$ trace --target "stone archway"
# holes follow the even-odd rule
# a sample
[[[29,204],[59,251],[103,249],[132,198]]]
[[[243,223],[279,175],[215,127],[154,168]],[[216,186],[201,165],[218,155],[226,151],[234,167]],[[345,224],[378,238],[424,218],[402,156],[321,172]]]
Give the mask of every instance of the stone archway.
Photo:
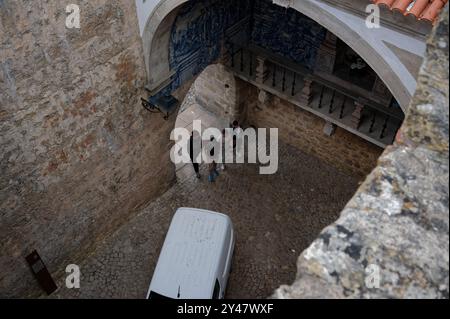
[[[372,68],[383,81],[397,100],[405,114],[416,88],[417,82],[414,76],[405,64],[410,63],[400,58],[392,50],[392,45],[403,46],[405,50],[414,51],[417,58],[421,58],[425,51],[425,42],[412,37],[384,27],[377,29],[370,29],[366,27],[364,17],[360,17],[338,9],[324,2],[313,0],[306,0],[304,1],[294,1],[290,2],[289,7],[298,11],[307,16],[331,31],[362,57]],[[274,0],[273,2],[280,5],[286,6],[286,1],[280,0]],[[421,65],[421,60],[417,63]]]
[[[313,0],[291,2],[290,7],[304,14],[334,33],[361,56],[379,76],[390,90],[404,111],[406,111],[417,84],[414,76],[406,66],[407,62],[400,58],[392,49],[392,44],[401,45],[406,49],[414,52],[414,56],[420,59],[424,52],[425,44],[419,40],[389,29],[390,39],[381,38],[383,31],[365,28],[365,20],[361,17],[355,16],[324,3]],[[161,0],[147,19],[143,35],[143,41],[144,53],[148,78],[148,88],[153,91],[168,81],[173,74],[169,63],[170,49],[170,30],[177,16],[178,11],[188,0]],[[274,4],[285,5],[285,1],[274,0]]]
[[[222,64],[211,64],[203,71],[198,75],[186,94],[180,106],[175,122],[175,128],[185,128],[191,133],[193,129],[193,123],[196,119],[201,121],[201,127],[202,131],[208,128],[214,127],[220,130],[227,128],[235,120],[242,121],[245,117],[245,108],[240,94],[242,88],[241,81],[230,71]],[[180,163],[175,166],[177,179],[180,181],[194,174],[192,165],[184,163]],[[171,140],[175,139],[172,133]]]

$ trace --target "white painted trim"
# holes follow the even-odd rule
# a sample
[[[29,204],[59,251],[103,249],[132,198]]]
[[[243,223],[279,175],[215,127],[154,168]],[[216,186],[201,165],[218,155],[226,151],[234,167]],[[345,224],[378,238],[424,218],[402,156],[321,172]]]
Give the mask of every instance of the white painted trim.
[[[374,70],[390,90],[405,112],[417,85],[417,81],[395,54],[382,42],[385,41],[394,44],[400,48],[423,57],[425,53],[425,43],[414,37],[383,27],[379,29],[367,29],[363,18],[319,0],[293,0],[288,2],[292,8],[304,14],[317,22],[335,34],[357,52]],[[144,55],[149,82],[151,81],[151,69],[149,64],[153,40],[160,24],[172,11],[189,0],[161,0],[157,3],[153,0],[145,0],[152,2],[152,6],[147,7],[153,9],[146,19],[145,26],[142,32]],[[286,0],[272,0],[275,4],[286,5]]]

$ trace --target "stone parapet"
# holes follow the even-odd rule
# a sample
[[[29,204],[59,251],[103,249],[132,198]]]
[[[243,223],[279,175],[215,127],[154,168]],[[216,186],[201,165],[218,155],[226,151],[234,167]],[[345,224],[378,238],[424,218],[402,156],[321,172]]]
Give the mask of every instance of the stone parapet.
[[[273,298],[449,298],[449,183],[448,126],[449,122],[448,85],[449,81],[448,60],[448,6],[442,16],[442,20],[435,28],[428,44],[427,55],[418,79],[419,85],[409,109],[407,117],[394,145],[388,148],[381,157],[378,165],[345,208],[337,222],[325,229],[316,241],[299,256],[296,281],[291,286],[282,286],[274,293]],[[373,285],[376,281],[374,275],[379,275],[379,287]]]

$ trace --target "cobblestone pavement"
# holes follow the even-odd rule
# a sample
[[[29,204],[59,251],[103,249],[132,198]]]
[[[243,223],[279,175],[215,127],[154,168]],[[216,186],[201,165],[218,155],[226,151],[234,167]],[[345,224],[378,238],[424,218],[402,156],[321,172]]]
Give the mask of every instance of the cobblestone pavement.
[[[97,247],[96,251],[81,264],[81,290],[62,288],[54,294],[55,298],[145,298],[155,265],[173,214],[180,207],[194,207],[227,213],[233,221],[236,237],[236,245],[226,298],[265,298],[281,285],[293,283],[296,272],[296,261],[301,252],[314,240],[322,229],[336,220],[340,212],[356,190],[359,181],[288,145],[280,144],[280,157],[279,171],[274,175],[259,175],[259,166],[252,164],[229,164],[214,184],[207,182],[206,167],[202,167],[202,177],[199,181],[194,175],[191,164],[177,169],[178,183],[158,199],[151,203],[126,224]]]

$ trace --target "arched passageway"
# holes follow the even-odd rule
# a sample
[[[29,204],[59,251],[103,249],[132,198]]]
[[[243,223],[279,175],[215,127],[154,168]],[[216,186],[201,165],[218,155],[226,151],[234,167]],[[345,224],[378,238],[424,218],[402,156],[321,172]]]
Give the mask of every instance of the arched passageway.
[[[269,93],[287,101],[323,119],[328,123],[327,134],[332,134],[339,127],[381,148],[391,144],[404,118],[402,107],[372,67],[373,63],[365,61],[360,55],[343,41],[320,24],[295,10],[287,10],[267,0],[223,1],[202,0],[188,3],[170,1],[155,8],[144,32],[144,41],[149,79],[148,91],[153,96],[174,94],[180,88],[190,83],[205,68],[214,62],[225,65],[243,80],[257,86],[263,99]],[[373,50],[364,55],[370,60],[378,51]],[[172,12],[166,12],[170,6],[176,6]],[[382,68],[384,73],[389,70],[385,63]],[[339,30],[336,24],[332,32]],[[159,19],[152,21],[154,14]]]
[[[161,0],[149,15],[142,34],[144,51],[148,77],[148,87],[153,93],[170,84],[172,90],[176,88],[192,74],[200,71],[220,56],[218,51],[225,38],[237,38],[242,41],[252,40],[255,19],[254,8],[262,5],[269,5],[276,9],[281,8],[267,0],[224,1],[226,2],[205,0],[187,3],[183,0]],[[396,98],[403,110],[405,111],[415,89],[416,84],[414,72],[408,65],[420,65],[425,46],[423,41],[398,32],[387,32],[391,35],[386,39],[386,30],[376,31],[366,29],[364,19],[351,16],[332,8],[328,5],[313,0],[309,0],[301,3],[294,2],[293,7],[286,12],[298,11],[307,16],[320,25],[334,33],[361,56],[372,68]],[[174,56],[173,45],[177,38],[183,43],[180,55]],[[191,54],[197,54],[194,65],[190,65],[187,58]],[[410,53],[402,55],[396,54],[401,51]],[[189,50],[191,44],[196,50]],[[281,26],[287,22],[282,20]],[[290,41],[288,36],[284,41]],[[202,48],[197,47],[201,43]]]
[[[201,121],[201,127],[202,131],[209,128],[217,128],[220,130],[227,128],[234,120],[242,118],[242,114],[241,104],[239,98],[239,80],[221,64],[214,64],[207,67],[195,80],[182,102],[175,121],[175,128],[185,128],[190,134],[193,130],[193,120]],[[176,166],[177,181],[181,181],[188,177],[194,176],[194,170],[191,164],[179,163]],[[173,133],[171,138],[174,138]]]
[[[233,62],[233,57],[240,59],[235,65],[241,72],[249,71],[244,79],[253,87],[248,90],[249,104],[241,115],[251,110],[260,115],[247,119],[270,125],[280,123],[295,129],[287,132],[280,153],[283,157],[280,172],[270,180],[255,174],[253,165],[233,166],[213,188],[204,180],[197,180],[190,175],[164,196],[172,207],[163,208],[159,205],[150,208],[151,212],[157,210],[170,216],[174,206],[194,206],[229,213],[237,225],[237,231],[249,237],[238,244],[241,249],[236,258],[235,276],[231,278],[230,297],[264,297],[280,284],[292,281],[296,256],[317,236],[320,230],[335,220],[343,206],[355,191],[362,176],[376,164],[374,160],[369,167],[360,167],[365,160],[364,156],[352,156],[366,150],[366,141],[353,143],[351,135],[339,129],[333,142],[315,138],[321,133],[321,122],[306,113],[289,113],[286,118],[284,111],[292,111],[293,105],[274,93],[264,94],[264,88],[257,87],[255,83],[264,83],[270,74],[279,79],[279,71],[271,71],[260,59],[244,61],[244,54],[237,55],[234,45],[269,40],[254,29],[262,30],[266,26],[263,15],[253,15],[258,8],[250,5],[255,2],[239,1],[239,10],[227,11],[202,10],[202,5],[213,1],[202,1],[187,4],[183,1],[169,1],[155,9],[144,34],[144,47],[149,79],[148,90],[153,94],[170,94],[191,81],[209,65],[216,62],[215,67],[223,68]],[[303,43],[289,38],[277,42],[275,35],[268,43],[271,49],[280,49],[279,55],[287,54],[286,59],[295,59],[308,69],[315,71],[324,42],[330,39],[330,33],[312,20],[291,11],[291,17],[284,26],[289,29],[291,25],[302,25],[302,33],[286,33],[287,37],[300,34],[306,41],[304,47],[293,47],[292,43]],[[344,154],[338,161],[347,163],[358,172],[357,176],[342,173],[341,167],[336,168],[291,146],[304,139],[312,142],[300,145],[307,151],[314,150],[318,154],[325,154],[329,163],[335,162],[337,153]],[[185,100],[177,125],[189,126],[191,118],[185,112],[195,111]],[[232,112],[220,108],[215,110],[225,120],[219,126],[226,125]],[[214,107],[218,96],[207,96],[203,102],[203,107]],[[369,151],[371,160],[376,159],[381,151]],[[376,70],[387,65],[368,62]],[[196,81],[211,83],[210,78],[204,79],[201,74]],[[291,231],[293,240],[289,243],[283,239]],[[342,152],[333,152],[336,139]],[[297,89],[303,93],[306,86],[303,82]],[[281,267],[280,276],[271,277]],[[266,1],[256,1],[263,6],[270,4]],[[245,293],[240,287],[243,282],[246,286]],[[201,101],[203,97],[195,97],[196,102]],[[253,75],[255,84],[248,81]],[[343,151],[347,145],[354,147]],[[398,88],[397,95],[405,88]],[[373,57],[367,56],[369,60],[374,61]],[[193,96],[188,93],[187,100]],[[314,149],[318,144],[322,148]]]
[[[58,297],[73,297],[73,293],[79,293],[78,297],[88,298],[98,296],[104,291],[104,285],[99,284],[107,273],[113,273],[115,277],[109,289],[112,297],[144,298],[171,219],[177,207],[193,207],[211,210],[228,214],[232,219],[236,235],[236,246],[233,258],[233,270],[229,279],[226,298],[265,298],[281,285],[294,281],[297,255],[306,248],[322,229],[338,218],[339,213],[358,186],[359,177],[344,172],[291,145],[280,140],[279,155],[279,168],[275,175],[260,175],[258,164],[227,164],[225,170],[219,170],[219,175],[214,184],[208,181],[207,164],[200,164],[201,178],[196,178],[191,163],[177,167],[177,183],[155,201],[150,203],[128,222],[113,236],[100,244],[96,252],[80,266],[84,271],[84,276],[93,279],[78,291],[64,289],[59,292]],[[256,101],[256,88],[236,77],[221,64],[212,64],[200,73],[188,91],[177,113],[169,118],[175,122],[175,127],[184,127],[191,131],[193,120],[201,119],[203,129],[210,127],[224,128],[229,126],[231,120],[237,117],[245,120],[245,109],[250,106],[240,104],[242,96],[248,97],[244,101]],[[134,271],[123,271],[121,264],[125,259]],[[107,260],[101,269],[96,268],[97,262]],[[119,251],[121,258],[110,258]],[[254,119],[248,118],[248,123]]]

